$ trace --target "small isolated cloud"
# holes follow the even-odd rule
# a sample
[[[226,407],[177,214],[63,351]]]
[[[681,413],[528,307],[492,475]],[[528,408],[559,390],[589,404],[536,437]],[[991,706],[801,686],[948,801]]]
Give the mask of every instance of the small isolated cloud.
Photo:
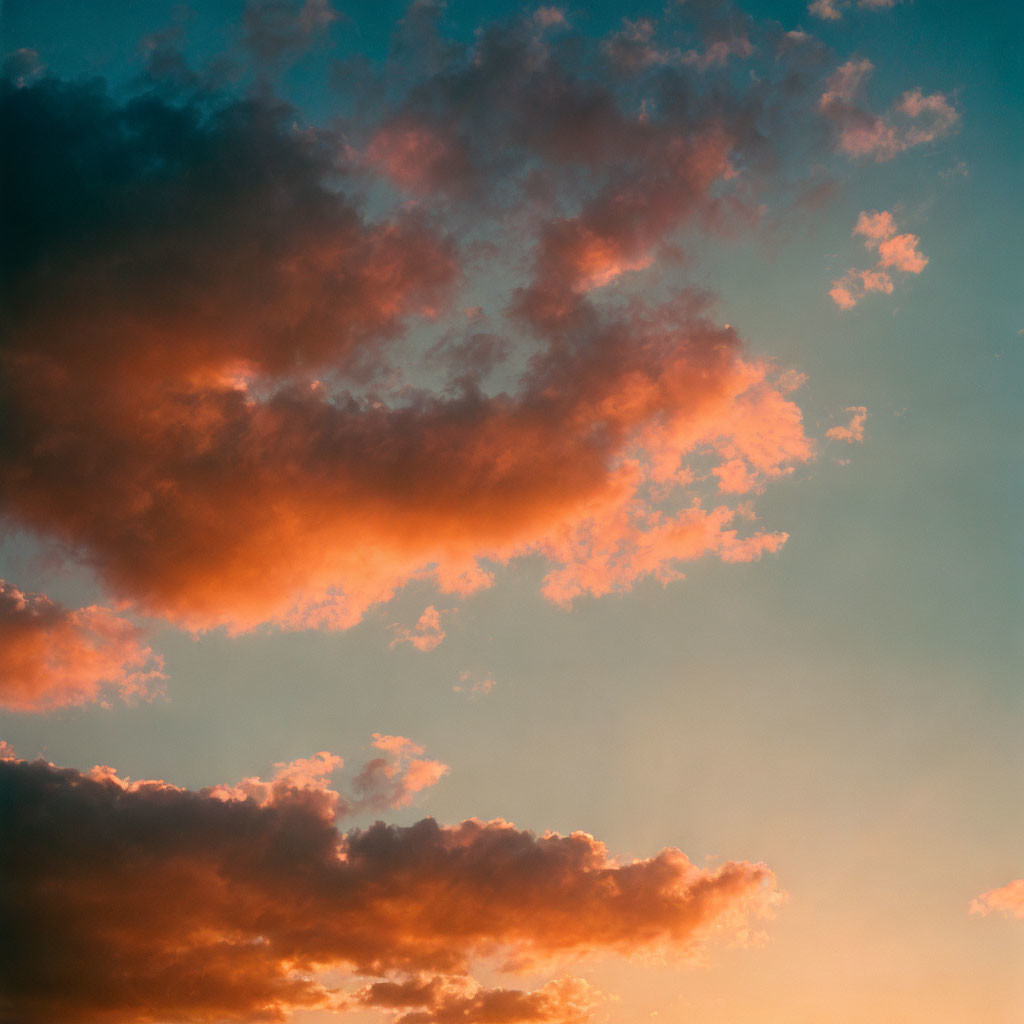
[[[808,7],[809,14],[824,20],[836,21],[842,18],[844,10],[854,5],[848,0],[813,0]],[[857,0],[855,6],[864,9],[884,9],[894,7],[899,0]]]
[[[986,916],[992,913],[1002,913],[1008,916],[1024,919],[1024,878],[1014,880],[1002,887],[987,891],[970,902],[969,913]]]
[[[845,412],[851,415],[847,425],[838,425],[829,429],[825,434],[828,439],[852,443],[863,442],[864,430],[867,417],[867,408],[863,406],[846,407]]]
[[[840,309],[852,309],[866,294],[874,292],[890,294],[895,290],[891,271],[919,275],[930,260],[919,251],[920,238],[916,235],[907,233],[898,234],[895,220],[889,211],[861,211],[851,235],[863,235],[865,248],[878,254],[874,267],[866,269],[851,268],[844,276],[832,282],[829,295]]]
[[[97,701],[113,690],[123,697],[152,695],[155,686],[164,678],[162,659],[144,643],[144,629],[108,609],[97,605],[70,610],[41,594],[24,591],[0,579],[0,706],[16,711],[41,712]]]
[[[854,157],[869,157],[878,162],[886,161],[913,147],[934,141],[951,133],[959,122],[960,115],[946,95],[941,93],[924,94],[919,87],[906,92],[884,117],[873,113],[864,108],[864,94],[867,80],[875,68],[868,59],[850,60],[838,68],[829,78],[819,102],[819,109],[835,126],[838,132],[838,150]]]
[[[87,1024],[133,1020],[285,1022],[296,1009],[386,1010],[408,1024],[543,1024],[584,1021],[599,995],[578,979],[560,977],[535,990],[483,989],[470,976],[470,966],[534,973],[587,957],[629,954],[699,957],[710,941],[747,944],[755,918],[770,916],[782,897],[767,865],[740,860],[702,869],[673,847],[651,857],[620,862],[587,832],[533,834],[500,819],[443,825],[428,818],[406,827],[384,824],[340,833],[335,822],[343,797],[326,781],[342,760],[326,752],[279,766],[275,777],[193,792],[159,780],[131,782],[105,766],[86,773],[45,763],[0,759],[0,787],[8,810],[4,844],[10,852],[4,883],[18,898],[8,901],[6,926],[12,936],[5,973],[5,1008],[21,1021]],[[386,757],[404,759],[406,777],[417,762],[419,747],[402,737],[377,735],[374,743]],[[349,978],[364,987],[345,993],[336,986]]]
[[[497,682],[490,673],[481,678],[474,679],[470,671],[466,670],[459,673],[459,683],[452,686],[453,692],[466,694],[471,697],[478,697],[488,694],[497,686]]]
[[[563,9],[555,6],[541,6],[536,9],[533,14],[533,19],[536,24],[542,28],[548,28],[554,26],[567,26],[568,22]]]
[[[395,631],[395,636],[390,645],[392,648],[402,644],[408,644],[423,652],[432,650],[439,646],[446,637],[446,633],[442,625],[442,616],[455,611],[457,609],[447,609],[439,610],[430,604],[421,615],[413,627],[405,627],[397,624],[392,627]]]

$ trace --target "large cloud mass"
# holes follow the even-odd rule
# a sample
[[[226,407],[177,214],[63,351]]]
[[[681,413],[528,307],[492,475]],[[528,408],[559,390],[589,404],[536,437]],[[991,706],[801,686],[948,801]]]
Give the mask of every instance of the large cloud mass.
[[[628,285],[686,231],[702,233],[757,214],[750,184],[771,156],[760,122],[773,120],[767,87],[748,97],[702,83],[718,64],[684,61],[649,82],[659,101],[632,110],[580,54],[579,41],[545,42],[546,21],[485,31],[468,50],[438,47],[442,68],[410,70],[416,84],[348,129],[303,127],[297,112],[261,93],[247,98],[155,81],[133,98],[115,100],[100,83],[66,83],[46,76],[3,84],[7,298],[2,403],[11,426],[0,448],[3,515],[79,552],[118,601],[189,627],[348,626],[413,577],[431,576],[443,590],[464,593],[490,582],[494,565],[531,552],[547,560],[544,592],[557,603],[629,588],[642,577],[676,578],[683,563],[706,554],[746,562],[781,547],[785,533],[739,529],[745,517],[723,496],[756,491],[813,455],[790,392],[799,379],[745,356],[736,332],[715,322],[707,297],[681,287],[641,302]],[[458,305],[481,294],[494,300],[466,321]],[[427,371],[418,359],[440,333]],[[446,386],[426,387],[437,372],[450,377]],[[494,274],[510,285],[494,298]]]
[[[697,868],[676,848],[649,858],[620,864],[589,834],[535,836],[504,821],[469,820],[447,827],[427,818],[407,828],[378,824],[342,835],[333,824],[336,814],[405,803],[402,782],[426,785],[416,747],[402,737],[376,737],[393,786],[389,791],[356,779],[354,797],[345,799],[326,782],[341,760],[327,753],[279,767],[274,779],[192,792],[158,781],[128,782],[106,767],[87,773],[5,757],[0,763],[4,826],[2,895],[8,942],[2,970],[7,1012],[26,1024],[93,1022],[284,1020],[293,1008],[373,1006],[408,1012],[407,1024],[452,1021],[564,1021],[584,1019],[596,994],[583,982],[565,978],[532,993],[514,989],[483,989],[466,976],[474,960],[531,970],[565,957],[647,950],[687,955],[711,935],[743,941],[751,916],[769,912],[778,898],[771,872],[763,864],[729,862],[714,870]],[[363,987],[340,993],[326,970],[363,974]]]

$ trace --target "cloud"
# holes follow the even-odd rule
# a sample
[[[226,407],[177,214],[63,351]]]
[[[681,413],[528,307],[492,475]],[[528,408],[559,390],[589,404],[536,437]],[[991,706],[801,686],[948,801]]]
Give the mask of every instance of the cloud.
[[[878,257],[875,267],[868,269],[851,269],[841,278],[833,282],[829,295],[841,309],[852,309],[867,293],[876,292],[891,294],[895,287],[889,270],[919,275],[930,261],[918,249],[920,238],[912,234],[898,234],[895,220],[888,211],[861,211],[851,234],[864,236],[866,249],[877,251]]]
[[[503,821],[468,820],[446,827],[428,818],[408,827],[377,825],[343,834],[337,830],[326,775],[338,766],[332,754],[280,766],[273,782],[190,791],[159,781],[129,782],[105,767],[86,774],[36,761],[0,760],[0,785],[7,808],[3,882],[11,945],[2,970],[9,1008],[26,1024],[57,1020],[77,1024],[123,1019],[142,1021],[283,1020],[301,1006],[345,1009],[353,1000],[334,989],[338,970],[363,976],[356,1003],[410,1011],[406,1021],[559,1021],[558,1012],[584,1016],[594,995],[578,980],[559,980],[534,992],[482,990],[465,978],[471,961],[535,971],[567,958],[652,951],[686,957],[698,953],[710,939],[745,942],[754,917],[769,914],[779,899],[772,873],[762,864],[730,861],[715,869],[697,868],[676,848],[621,864],[586,833],[534,835]],[[408,755],[415,749],[400,738],[378,737],[379,746]]]
[[[296,55],[312,44],[318,34],[322,34],[338,17],[329,0],[305,0],[301,5],[290,0],[247,0],[243,15],[243,42],[260,62],[274,62],[289,54]]]
[[[884,162],[913,147],[931,142],[950,134],[959,123],[960,114],[943,93],[924,95],[919,87],[906,92],[886,116],[877,115],[865,109],[862,104],[866,81],[875,67],[868,59],[858,59],[842,64],[828,80],[819,102],[819,109],[835,126],[838,132],[838,150],[854,157],[870,157],[879,162]]]
[[[1017,918],[1024,918],[1024,878],[1014,880],[1002,887],[987,891],[971,901],[969,908],[970,913],[985,916],[997,912]]]
[[[764,95],[732,97],[726,84],[705,91],[688,65],[664,71],[673,84],[644,115],[625,108],[603,78],[580,74],[579,40],[567,33],[539,36],[534,20],[481,31],[469,49],[438,49],[446,73],[415,76],[407,93],[341,138],[337,130],[304,126],[297,112],[264,92],[245,98],[168,83],[120,102],[97,85],[46,78],[3,90],[2,103],[19,169],[5,193],[11,229],[5,265],[13,296],[2,368],[12,429],[0,453],[0,514],[79,554],[118,604],[190,629],[348,628],[414,578],[460,595],[493,583],[495,568],[529,554],[548,562],[544,592],[557,603],[628,589],[642,578],[679,579],[684,562],[708,555],[732,562],[780,549],[784,531],[744,532],[728,495],[758,491],[814,456],[787,376],[768,361],[751,359],[734,329],[719,327],[708,295],[685,288],[647,302],[630,294],[632,279],[653,272],[677,232],[700,236],[758,216],[738,170],[769,163],[770,143],[752,125]],[[501,282],[487,330],[454,344],[448,318],[480,298],[470,287],[481,272]],[[384,175],[415,202],[375,203],[373,217],[352,197]],[[417,377],[412,352],[429,350],[448,383],[434,390]],[[694,466],[709,454],[729,472],[715,494]],[[705,52],[751,33],[739,23],[709,32]],[[481,270],[478,225],[496,238]]]
[[[423,652],[435,649],[445,639],[446,633],[442,626],[441,617],[455,610],[451,609],[438,610],[434,605],[428,605],[413,628],[394,625],[395,636],[390,645],[392,648],[401,644],[408,644]]]
[[[360,991],[353,1000],[355,1004],[386,1010],[410,1010],[395,1017],[397,1024],[547,1024],[580,1024],[590,1019],[601,998],[601,993],[583,979],[564,976],[533,991],[497,988],[485,990],[470,979],[440,977],[402,982],[377,982]]]
[[[143,628],[107,609],[96,605],[70,610],[41,594],[24,591],[0,579],[0,705],[12,711],[39,712],[100,700],[113,691],[122,697],[151,696],[164,677],[162,659],[145,644]]]
[[[452,686],[453,692],[466,694],[472,699],[489,693],[497,686],[497,682],[490,673],[481,678],[473,680],[473,674],[468,670],[464,670],[459,673],[459,683]]]
[[[843,11],[851,6],[849,0],[814,0],[808,6],[809,13],[821,19],[834,21],[839,20],[843,17]],[[892,8],[899,0],[857,0],[856,7],[864,9],[871,9],[875,10]]]
[[[855,443],[863,441],[865,424],[867,417],[867,408],[863,406],[852,406],[844,410],[851,416],[848,425],[840,425],[830,428],[826,433],[827,439],[844,441],[848,443]]]
[[[369,759],[354,777],[350,793],[343,794],[331,786],[330,777],[342,769],[344,762],[340,756],[323,751],[308,758],[275,764],[276,773],[268,782],[256,777],[249,777],[231,786],[217,785],[203,791],[204,795],[227,801],[245,800],[261,807],[270,807],[299,802],[326,819],[333,820],[362,813],[409,806],[416,794],[436,784],[449,770],[447,765],[435,760],[422,758],[425,749],[408,738],[374,733],[372,745],[387,756]],[[89,776],[107,778],[133,791],[150,783],[121,783],[113,769],[102,767],[93,769]]]

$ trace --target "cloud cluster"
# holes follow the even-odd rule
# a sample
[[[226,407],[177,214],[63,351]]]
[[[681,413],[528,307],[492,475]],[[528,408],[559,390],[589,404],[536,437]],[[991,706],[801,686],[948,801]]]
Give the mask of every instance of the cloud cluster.
[[[987,891],[971,901],[969,908],[970,913],[985,916],[997,912],[1017,918],[1024,918],[1024,878],[1014,880],[1002,887]]]
[[[864,430],[868,413],[867,408],[863,406],[851,406],[845,410],[850,416],[849,422],[845,425],[838,425],[829,429],[826,433],[826,437],[831,440],[843,441],[847,443],[858,443],[863,441],[864,435]]]
[[[40,594],[24,591],[0,579],[0,706],[16,711],[46,711],[99,699],[113,691],[123,697],[151,695],[164,677],[162,660],[144,641],[144,633],[137,625],[104,607],[91,606],[70,610]]]
[[[438,609],[433,605],[429,605],[421,615],[414,626],[408,627],[397,624],[391,628],[396,632],[390,647],[407,644],[421,651],[426,652],[434,649],[442,643],[446,636],[446,632],[442,624],[442,616],[456,609]]]
[[[874,267],[867,269],[850,268],[842,278],[832,282],[829,295],[840,309],[851,309],[869,292],[893,293],[894,287],[891,271],[919,275],[930,261],[918,250],[919,236],[907,233],[899,234],[895,221],[889,211],[861,211],[851,234],[864,236],[866,249],[877,252],[878,257]],[[836,436],[829,431],[828,437]]]
[[[687,956],[712,937],[745,942],[752,917],[769,913],[779,899],[772,874],[763,864],[729,862],[716,869],[697,868],[676,848],[623,864],[587,833],[533,835],[501,820],[444,826],[428,818],[408,827],[376,825],[342,834],[333,824],[342,798],[325,782],[340,760],[324,753],[279,767],[274,779],[192,792],[158,781],[130,782],[106,767],[88,773],[10,758],[0,761],[0,788],[8,811],[0,877],[11,944],[1,970],[8,1011],[27,1024],[47,1022],[285,1020],[294,1008],[376,1006],[395,1010],[406,1023],[583,1020],[596,995],[578,980],[562,979],[533,992],[481,989],[466,976],[473,961],[520,970],[589,954],[627,954],[648,950]],[[376,745],[393,757],[407,757],[417,749],[403,738],[378,736]],[[362,976],[362,987],[348,993],[337,988],[337,971]],[[407,760],[402,774],[412,776],[415,760]]]
[[[867,58],[851,60],[839,67],[828,80],[819,102],[820,111],[834,124],[838,134],[838,150],[854,157],[869,157],[878,162],[884,162],[913,147],[934,141],[951,133],[958,126],[960,114],[945,94],[938,92],[926,95],[918,88],[907,91],[885,116],[870,112],[864,105],[865,83],[875,67]]]
[[[753,109],[764,101],[698,85],[704,71],[685,65],[672,71],[656,110],[630,111],[601,78],[584,76],[579,44],[546,41],[551,26],[532,21],[483,33],[440,72],[426,75],[368,125],[352,126],[348,145],[333,130],[301,126],[297,113],[264,94],[243,98],[164,84],[127,100],[114,100],[96,83],[64,83],[48,77],[4,85],[0,101],[17,163],[3,197],[12,234],[4,256],[11,293],[2,368],[10,430],[0,450],[1,514],[77,551],[119,602],[189,628],[348,627],[410,580],[427,577],[452,594],[491,584],[494,566],[527,554],[548,562],[543,592],[556,603],[628,589],[644,577],[678,579],[683,563],[705,555],[745,562],[782,547],[784,532],[746,532],[729,494],[754,493],[814,455],[791,392],[797,379],[746,357],[736,331],[716,324],[707,296],[683,288],[670,297],[640,302],[628,289],[631,276],[652,267],[680,231],[701,234],[754,209],[735,178],[767,157]],[[464,226],[471,210],[505,243],[486,250],[511,283],[479,360],[457,344],[432,350],[452,374],[447,390],[429,390],[409,374],[410,353],[442,325],[479,269],[481,248]],[[352,195],[382,174],[417,198],[369,216]],[[265,21],[276,7],[261,3],[249,11]],[[486,386],[494,371],[505,373],[506,386]]]

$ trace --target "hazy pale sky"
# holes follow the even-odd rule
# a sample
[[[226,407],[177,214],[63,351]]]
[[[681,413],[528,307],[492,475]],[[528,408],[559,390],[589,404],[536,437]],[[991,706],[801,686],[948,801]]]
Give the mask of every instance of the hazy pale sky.
[[[690,1022],[1018,1022],[1024,1019],[1024,403],[1024,46],[1017,4],[894,0],[549,4],[255,0],[200,4],[8,2],[3,5],[4,343],[0,358],[0,684],[6,903],[15,944],[0,1006],[14,1021],[491,1024]]]

